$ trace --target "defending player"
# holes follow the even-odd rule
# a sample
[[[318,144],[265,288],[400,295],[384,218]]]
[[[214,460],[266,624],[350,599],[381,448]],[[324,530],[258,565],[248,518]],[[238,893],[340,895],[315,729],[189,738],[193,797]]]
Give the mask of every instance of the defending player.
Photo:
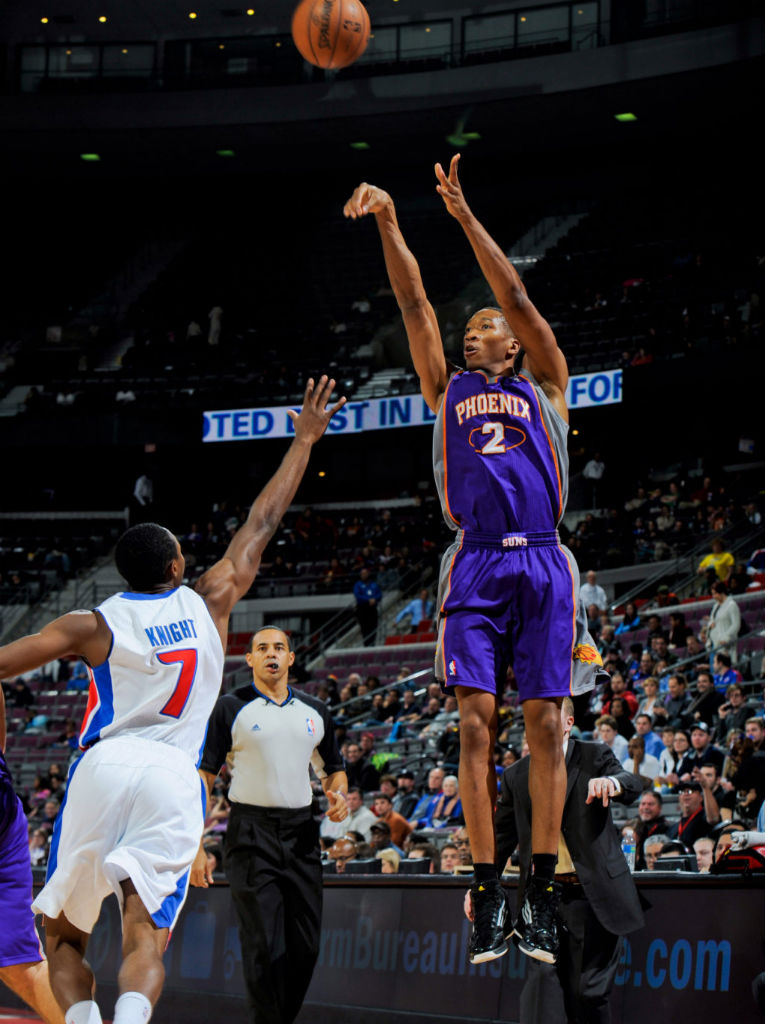
[[[204,796],[197,770],[207,722],[220,688],[230,611],[252,585],[263,551],[289,505],[305,472],[311,449],[345,399],[326,409],[335,381],[322,377],[317,387],[309,380],[300,414],[291,413],[296,435],[281,465],[252,506],[246,522],[234,536],[223,558],[200,578],[194,591],[182,585],[185,561],[176,537],[157,524],[143,524],[126,531],[116,546],[115,561],[130,589],[109,599],[94,611],[75,611],[48,624],[41,632],[0,648],[0,679],[27,671],[63,656],[77,654],[91,665],[91,689],[80,742],[88,750],[70,769],[66,797],[55,824],[46,884],[32,908],[44,914],[52,990],[69,1024],[99,1024],[101,1017],[93,997],[94,977],[83,956],[104,897],[114,890],[123,910],[123,960],[119,973],[114,1024],[146,1024],[165,980],[162,958],[169,934],[185,900],[190,868],[199,847],[204,815]]]
[[[21,801],[14,791],[10,773],[4,759],[6,731],[5,698],[0,688],[0,923],[0,980],[35,1010],[47,1024],[62,1024],[64,1017],[50,989],[47,963],[41,947],[30,905],[33,881],[29,851],[27,822]]]
[[[558,947],[555,918],[559,889],[554,877],[566,784],[559,705],[566,694],[593,686],[592,671],[574,674],[576,637],[587,640],[575,607],[579,576],[573,559],[561,546],[556,529],[565,508],[567,480],[567,365],[552,331],[527,296],[517,272],[468,208],[458,181],[458,155],[452,159],[448,177],[436,164],[437,189],[450,213],[461,224],[500,307],[480,309],[467,321],[464,337],[464,371],[446,361],[435,313],[426,295],[417,263],[402,237],[391,196],[370,184],[361,183],[343,209],[347,218],[375,214],[391,285],[402,313],[423,397],[438,416],[434,436],[434,470],[445,517],[458,536],[442,560],[436,673],[444,685],[456,687],[461,723],[460,791],[475,865],[475,880],[471,890],[474,924],[469,957],[474,964],[503,955],[511,927],[496,869],[493,814],[497,793],[493,754],[497,723],[497,700],[510,660],[516,675],[530,751],[529,791],[533,809],[533,871],[516,927],[520,948],[534,958],[554,963]],[[591,643],[581,645],[581,654],[591,661],[600,660]],[[526,354],[523,373],[516,373],[515,362],[522,344]]]

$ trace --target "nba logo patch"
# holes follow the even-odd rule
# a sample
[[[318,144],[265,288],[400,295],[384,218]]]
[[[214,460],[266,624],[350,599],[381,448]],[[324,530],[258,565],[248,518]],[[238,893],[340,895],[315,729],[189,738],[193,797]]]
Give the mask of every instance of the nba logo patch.
[[[449,663],[448,668],[450,676],[455,676],[457,673],[457,669],[456,662],[453,658]]]
[[[313,736],[316,734],[316,730],[314,722],[312,718],[306,718],[306,726],[308,735]]]

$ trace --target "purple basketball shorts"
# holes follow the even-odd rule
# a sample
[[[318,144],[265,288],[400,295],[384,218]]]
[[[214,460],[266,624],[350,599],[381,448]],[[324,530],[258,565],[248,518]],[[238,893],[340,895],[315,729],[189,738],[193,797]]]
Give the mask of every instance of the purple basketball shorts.
[[[444,556],[441,572],[439,633],[436,657],[436,676],[446,686],[465,686],[502,694],[508,665],[513,665],[520,699],[561,697],[571,694],[572,654],[575,641],[575,607],[574,580],[569,562],[561,548],[557,531],[543,533],[515,533],[502,536],[461,533]]]
[[[44,959],[31,908],[33,883],[29,852],[27,823],[20,800],[11,792],[0,793],[0,807],[4,813],[0,823],[0,927],[0,967],[39,962]]]

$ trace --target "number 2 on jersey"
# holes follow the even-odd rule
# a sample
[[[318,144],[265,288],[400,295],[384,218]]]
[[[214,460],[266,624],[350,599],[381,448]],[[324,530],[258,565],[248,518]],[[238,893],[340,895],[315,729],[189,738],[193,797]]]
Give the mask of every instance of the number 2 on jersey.
[[[177,684],[171,696],[159,713],[174,718],[179,718],[184,709],[195,679],[197,664],[197,650],[192,648],[181,650],[158,653],[157,658],[161,663],[167,665],[178,664],[180,668]]]

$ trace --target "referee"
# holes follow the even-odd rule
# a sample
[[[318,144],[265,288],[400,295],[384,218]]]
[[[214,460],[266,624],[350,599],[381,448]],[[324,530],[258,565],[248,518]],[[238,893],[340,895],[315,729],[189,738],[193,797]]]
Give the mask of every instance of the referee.
[[[286,681],[295,657],[285,632],[266,626],[254,634],[246,659],[253,672],[253,683],[219,698],[211,716],[200,769],[209,793],[222,764],[227,761],[232,774],[229,795],[231,811],[224,844],[224,865],[237,915],[251,1024],[291,1024],[300,1010],[318,956],[322,903],[322,879],[317,824],[313,818],[309,765],[313,767],[328,798],[330,820],[339,821],[346,817],[347,779],[327,707],[316,698],[293,692]],[[201,848],[190,877],[192,884],[207,886],[213,879],[205,867],[206,858]]]

